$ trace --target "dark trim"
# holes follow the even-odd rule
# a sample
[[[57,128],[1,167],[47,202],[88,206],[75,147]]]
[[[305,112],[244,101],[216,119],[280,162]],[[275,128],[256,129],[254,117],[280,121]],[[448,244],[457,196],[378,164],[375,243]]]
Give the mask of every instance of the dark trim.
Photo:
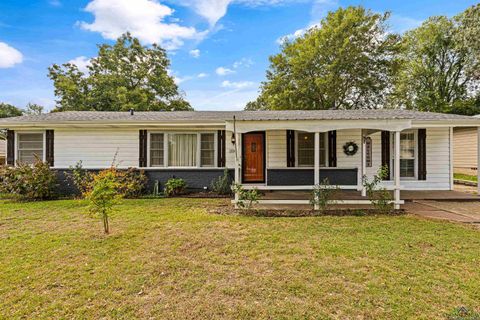
[[[281,169],[268,169],[267,180],[267,185],[272,186],[310,186],[314,184],[314,170],[310,168],[301,169],[299,168],[283,168]],[[356,186],[358,181],[358,168],[348,168],[344,169],[340,168],[335,168],[333,169],[320,169],[320,181],[322,181],[326,178],[328,178],[330,185],[347,185]]]
[[[245,142],[244,136],[250,134],[262,134],[263,136],[263,178],[262,180],[254,181],[248,181],[248,183],[265,183],[266,175],[267,174],[266,167],[266,136],[265,131],[256,131],[252,132],[242,133],[242,175],[241,173],[242,178],[242,183],[245,181],[244,176],[244,172],[243,168],[245,168],[245,149],[244,140]]]
[[[225,167],[226,161],[226,131],[224,130],[218,130],[217,137],[217,166],[220,167]]]
[[[390,132],[388,131],[382,131],[381,134],[381,162],[382,166],[386,166],[388,168],[387,172],[387,176],[389,180],[390,178]]]
[[[11,130],[7,130],[7,158],[6,160],[8,165],[14,166],[15,164],[15,131]]]
[[[426,129],[418,129],[418,180],[426,180],[427,178],[426,154]]]
[[[295,167],[295,131],[293,130],[287,130],[286,132],[287,160],[287,167]]]
[[[336,130],[334,130],[328,132],[328,166],[331,167],[337,167],[337,145],[336,140],[337,142],[336,134]]]
[[[147,167],[147,140],[148,142],[147,135],[147,130],[139,130],[139,167]]]
[[[54,130],[46,130],[45,140],[46,144],[46,149],[45,153],[46,157],[46,161],[49,165],[50,167],[54,167]]]

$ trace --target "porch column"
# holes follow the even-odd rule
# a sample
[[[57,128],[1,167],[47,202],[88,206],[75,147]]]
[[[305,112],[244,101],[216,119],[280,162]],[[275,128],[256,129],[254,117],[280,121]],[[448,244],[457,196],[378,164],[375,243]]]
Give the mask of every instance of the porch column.
[[[480,162],[480,127],[477,127],[477,194],[479,194],[480,196],[480,166],[479,168]]]
[[[238,132],[235,135],[235,146],[236,150],[235,159],[235,171],[234,180],[235,184],[239,184],[241,183],[240,178],[240,174],[241,166],[240,166],[242,154],[241,149],[241,143],[240,138],[241,140],[241,136]],[[239,199],[239,195],[238,192],[235,192],[235,208],[239,208],[238,207],[237,203]]]
[[[395,148],[394,155],[394,199],[395,203],[394,205],[395,209],[400,209],[400,131],[395,131],[395,140],[394,144]]]
[[[361,131],[361,177],[362,181],[361,194],[362,197],[366,197],[366,189],[363,185],[363,177],[366,173],[366,155],[365,140],[365,136],[363,128]]]
[[[315,132],[314,135],[314,185],[318,186],[320,183],[320,136],[319,132]],[[318,211],[319,208],[317,204],[315,204],[314,209]]]

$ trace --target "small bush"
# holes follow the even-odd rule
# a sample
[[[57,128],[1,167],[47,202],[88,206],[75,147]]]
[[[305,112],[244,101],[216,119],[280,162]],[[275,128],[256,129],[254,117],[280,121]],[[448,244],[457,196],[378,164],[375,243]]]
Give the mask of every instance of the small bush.
[[[386,178],[388,174],[388,167],[383,166],[378,169],[377,174],[373,177],[372,181],[368,181],[367,177],[364,174],[363,179],[363,185],[366,190],[367,195],[372,204],[380,213],[387,214],[392,212],[393,208],[392,197],[389,191],[384,188],[379,187],[380,182]]]
[[[319,185],[315,185],[311,195],[310,204],[315,207],[317,205],[319,206],[319,210],[324,214],[327,209],[329,204],[334,204],[333,197],[337,192],[339,187],[330,185],[328,178],[325,178]]]
[[[170,197],[171,196],[175,196],[180,195],[185,193],[187,185],[185,181],[183,179],[179,178],[171,178],[166,182],[164,190],[165,195]]]
[[[211,184],[211,190],[220,195],[230,195],[232,192],[231,185],[231,181],[228,169],[225,169],[223,175],[213,180]]]
[[[233,184],[231,188],[233,192],[234,193],[238,193],[238,199],[237,203],[238,207],[245,209],[250,210],[252,206],[254,203],[258,203],[261,197],[261,195],[257,188],[254,188],[249,190],[245,190],[241,184]]]
[[[72,181],[73,185],[77,188],[78,192],[83,195],[83,194],[87,192],[89,186],[92,182],[93,178],[93,174],[84,169],[82,165],[82,161],[78,161],[74,167],[70,167],[71,172],[67,173],[66,175],[68,179]]]
[[[33,165],[19,163],[16,167],[0,166],[0,193],[3,193],[19,197],[20,199],[27,200],[44,200],[53,198],[55,195],[55,191],[57,180],[55,173],[50,169],[48,163],[45,163],[38,159],[37,159]]]

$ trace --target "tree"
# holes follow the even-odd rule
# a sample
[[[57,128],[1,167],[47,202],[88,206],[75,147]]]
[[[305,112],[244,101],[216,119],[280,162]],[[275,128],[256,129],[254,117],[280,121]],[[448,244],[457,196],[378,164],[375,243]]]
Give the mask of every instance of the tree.
[[[85,110],[108,111],[126,111],[133,109],[141,111],[180,110],[191,110],[189,103],[183,99],[174,80],[168,73],[170,63],[165,50],[155,44],[150,47],[142,46],[137,38],[133,38],[130,34],[126,33],[117,39],[114,45],[103,44],[99,46],[98,56],[91,59],[88,67],[88,72],[84,73],[74,63],[66,63],[61,66],[54,64],[49,69],[49,77],[54,82],[55,94],[58,98],[55,111]]]
[[[4,103],[0,103],[0,118],[14,117],[23,115],[23,110],[14,106],[10,104]]]
[[[387,32],[387,21],[389,14],[378,14],[360,7],[347,7],[330,13],[320,22],[319,26],[309,29],[303,36],[282,45],[280,53],[270,57],[270,66],[266,73],[267,81],[262,83],[260,95],[257,100],[248,104],[246,109],[343,109],[376,108],[384,105],[397,63],[395,58],[399,48],[399,36]]]
[[[33,103],[28,103],[26,106],[24,113],[30,115],[39,115],[43,113],[44,113],[44,107],[40,105]]]
[[[391,100],[395,106],[424,111],[469,114],[476,114],[480,112],[479,77],[480,46],[477,38],[480,31],[480,5],[476,5],[458,16],[451,18],[440,16],[431,17],[419,27],[406,33],[402,41],[402,48],[400,56],[401,66],[395,82],[395,90]]]

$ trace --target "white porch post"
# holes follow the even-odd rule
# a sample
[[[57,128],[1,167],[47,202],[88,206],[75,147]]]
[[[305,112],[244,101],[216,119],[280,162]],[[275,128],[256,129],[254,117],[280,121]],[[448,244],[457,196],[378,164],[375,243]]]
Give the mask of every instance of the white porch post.
[[[394,144],[395,148],[394,161],[394,182],[395,186],[394,189],[394,193],[395,209],[400,209],[400,131],[395,131],[395,140]]]
[[[314,135],[314,185],[319,185],[320,183],[320,136],[319,132],[315,132]],[[318,211],[319,208],[317,204],[315,204],[314,209]]]
[[[479,194],[480,196],[480,166],[479,168],[480,162],[480,127],[477,127],[477,194]]]
[[[240,178],[240,172],[241,166],[240,168],[241,158],[242,156],[240,139],[241,135],[237,133],[235,135],[235,139],[236,149],[237,151],[235,157],[235,175],[234,179],[235,184],[239,184],[241,183]],[[237,203],[239,199],[239,195],[238,192],[235,192],[235,206],[236,210],[238,208],[238,204]]]
[[[361,177],[363,180],[363,177],[366,173],[366,157],[365,138],[364,131],[362,128],[361,133]],[[363,183],[362,181],[361,195],[362,197],[366,197],[366,189],[367,188],[363,187]]]

